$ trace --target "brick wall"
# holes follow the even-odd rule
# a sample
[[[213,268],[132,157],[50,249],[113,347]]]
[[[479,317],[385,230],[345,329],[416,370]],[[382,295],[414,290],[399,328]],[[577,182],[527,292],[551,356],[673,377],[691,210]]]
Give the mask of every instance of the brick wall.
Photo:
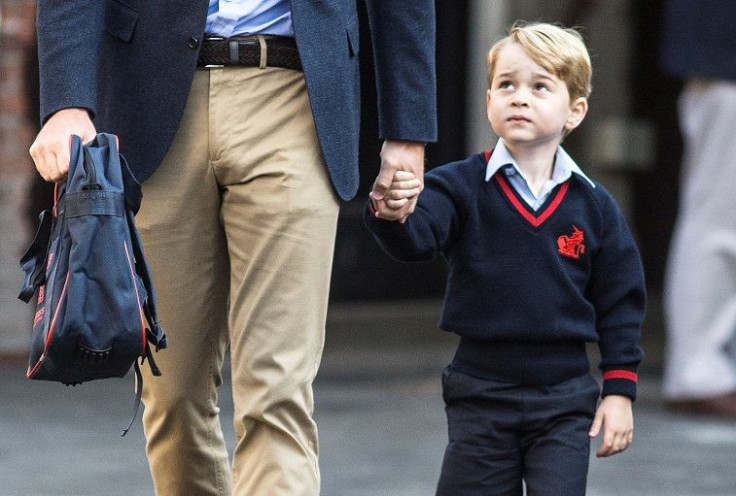
[[[35,1],[30,0],[0,0],[0,356],[24,354],[27,346],[31,315],[29,308],[16,298],[21,280],[21,274],[17,263],[27,243],[29,228],[23,214],[26,201],[28,185],[34,171],[28,150],[33,138],[34,126],[29,122],[27,106],[31,102],[24,76],[28,49],[35,37],[34,18]]]

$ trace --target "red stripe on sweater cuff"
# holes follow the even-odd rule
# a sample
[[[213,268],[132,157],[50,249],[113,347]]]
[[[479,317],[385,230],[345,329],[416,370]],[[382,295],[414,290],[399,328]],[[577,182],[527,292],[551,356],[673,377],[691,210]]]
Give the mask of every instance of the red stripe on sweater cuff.
[[[626,379],[634,382],[638,382],[638,376],[636,372],[625,370],[611,370],[603,373],[603,380],[620,379]]]

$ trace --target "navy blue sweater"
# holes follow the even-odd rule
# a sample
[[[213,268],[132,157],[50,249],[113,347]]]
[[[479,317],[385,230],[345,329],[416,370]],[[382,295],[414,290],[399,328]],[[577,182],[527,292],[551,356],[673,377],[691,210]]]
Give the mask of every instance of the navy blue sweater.
[[[604,381],[602,395],[619,394],[636,399],[636,370],[644,354],[638,344],[644,312],[645,292],[643,269],[635,242],[613,198],[600,184],[592,185],[576,174],[553,190],[539,211],[531,210],[499,171],[488,183],[484,178],[488,152],[432,169],[425,177],[425,188],[419,199],[416,211],[404,224],[375,218],[369,201],[365,211],[365,222],[384,251],[400,261],[429,261],[441,254],[447,262],[449,271],[440,327],[462,337],[452,366],[482,377],[522,384],[554,384],[589,372],[585,342],[598,342]]]

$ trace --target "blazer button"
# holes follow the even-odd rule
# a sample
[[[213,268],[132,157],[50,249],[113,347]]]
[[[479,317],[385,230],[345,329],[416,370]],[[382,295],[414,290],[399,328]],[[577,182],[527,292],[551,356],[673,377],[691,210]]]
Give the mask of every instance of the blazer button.
[[[195,49],[199,47],[199,42],[198,38],[194,37],[190,37],[188,40],[188,46],[193,49]]]

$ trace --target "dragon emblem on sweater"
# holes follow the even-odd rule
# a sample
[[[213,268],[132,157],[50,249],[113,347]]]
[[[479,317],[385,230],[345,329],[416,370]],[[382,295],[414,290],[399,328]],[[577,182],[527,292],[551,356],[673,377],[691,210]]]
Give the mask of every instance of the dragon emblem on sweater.
[[[579,259],[581,255],[585,253],[586,248],[584,242],[584,232],[572,224],[573,230],[572,234],[559,236],[557,240],[558,252],[562,255],[574,259]]]

